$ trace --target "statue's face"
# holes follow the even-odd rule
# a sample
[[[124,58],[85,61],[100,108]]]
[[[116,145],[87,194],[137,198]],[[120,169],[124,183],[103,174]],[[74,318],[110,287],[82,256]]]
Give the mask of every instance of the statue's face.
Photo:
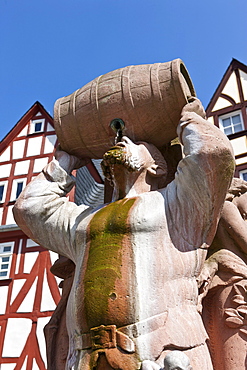
[[[150,164],[154,162],[153,158],[146,147],[142,143],[138,144],[133,143],[130,139],[124,136],[121,141],[117,143],[117,144],[104,154],[102,163],[101,163],[104,173],[104,174],[108,179],[110,173],[114,172],[114,166],[122,166],[130,172],[137,172],[144,168],[147,168]]]

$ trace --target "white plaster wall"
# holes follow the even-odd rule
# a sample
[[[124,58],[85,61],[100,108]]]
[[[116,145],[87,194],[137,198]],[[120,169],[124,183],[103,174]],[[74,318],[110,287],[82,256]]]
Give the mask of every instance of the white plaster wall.
[[[247,141],[246,136],[244,136],[231,140],[231,142],[233,149],[235,157],[236,156],[245,153],[247,150]]]
[[[51,263],[53,264],[59,257],[60,256],[56,253],[52,251],[49,251],[50,255]]]
[[[42,289],[41,306],[40,310],[43,312],[54,310],[55,310],[56,306],[56,305],[51,294],[47,279],[47,276],[45,272],[44,277]]]
[[[33,310],[34,299],[35,297],[37,285],[37,278],[38,280],[37,276],[32,285],[26,296],[19,307],[17,311],[19,313],[25,313],[32,312]]]
[[[247,157],[243,157],[243,158],[236,159],[236,165],[239,165],[247,163]]]
[[[244,96],[244,100],[247,100],[247,74],[244,72],[240,70],[239,69],[240,74],[240,77],[242,85],[243,92]]]
[[[30,319],[24,318],[9,318],[8,320],[6,332],[3,349],[3,357],[19,357],[24,347],[29,334],[31,330],[32,322]]]
[[[17,364],[1,364],[0,366],[0,370],[14,370],[14,369],[16,365]]]
[[[214,124],[214,118],[212,116],[206,119],[211,123]]]
[[[20,291],[26,281],[26,279],[15,279],[13,282],[13,286],[11,298],[10,304],[12,304]]]
[[[1,175],[0,173],[1,178],[8,177],[9,177],[11,168],[11,164],[4,164],[6,165],[1,165]]]
[[[46,153],[50,153],[53,152],[54,148],[57,138],[57,136],[55,135],[49,135],[47,136],[46,136],[44,152],[46,155]]]
[[[50,123],[48,121],[47,130],[48,132],[53,131],[54,131],[54,129]]]
[[[28,126],[27,124],[19,134],[18,137],[27,136],[28,132]]]
[[[26,247],[29,248],[38,246],[38,244],[36,242],[31,239],[27,239]]]
[[[42,141],[42,136],[40,136],[33,138],[29,138],[28,142],[27,155],[28,156],[30,156],[39,155],[40,153]]]
[[[26,161],[20,161],[16,163],[15,168],[14,175],[21,175],[26,174],[28,173],[30,161],[28,160],[24,160]]]
[[[23,240],[24,239],[20,239],[19,246],[18,245],[18,250],[16,258],[15,269],[15,273],[18,274],[19,270],[20,263],[21,259],[21,251]]]
[[[24,153],[25,141],[26,140],[20,140],[18,141],[14,141],[13,144],[13,159],[16,159],[23,158]]]
[[[56,253],[51,251],[49,251],[51,260],[51,263],[54,264],[55,262],[59,257],[60,256]],[[56,276],[55,277],[58,287],[60,283],[63,279],[60,278]],[[62,289],[59,288],[61,295],[62,293]]]
[[[6,148],[6,150],[1,154],[0,158],[0,162],[2,162],[9,161],[10,159],[10,147]]]
[[[19,271],[19,269],[20,263],[21,254],[23,239],[20,239],[19,243],[17,256],[16,260],[15,273],[16,275]]]
[[[46,165],[48,162],[48,157],[44,158],[41,158],[35,159],[33,172],[40,173]]]
[[[219,97],[217,101],[212,110],[212,111],[216,111],[222,109],[226,107],[231,106],[231,103],[227,100],[221,97]]]
[[[25,253],[24,266],[23,272],[28,274],[30,273],[32,268],[33,268],[34,263],[35,263],[37,258],[39,254],[39,252],[35,251],[37,252],[31,252]]]
[[[35,359],[33,359],[32,370],[40,370],[40,368],[39,368]]]
[[[28,355],[27,357],[26,355],[25,361],[24,359],[23,365],[21,369],[22,370],[26,370],[27,362]]]
[[[46,349],[44,333],[43,331],[44,327],[49,321],[51,317],[40,317],[42,318],[38,318],[37,325],[37,335],[41,356],[45,364],[45,366],[47,366],[46,355]]]
[[[0,315],[1,315],[5,314],[6,308],[7,297],[8,291],[8,286],[1,286],[0,289],[0,295],[1,299],[0,308]]]
[[[240,102],[240,98],[237,84],[237,80],[236,77],[235,72],[232,72],[232,73],[227,82],[223,90],[222,89],[222,93],[227,95],[231,97],[235,100],[236,103],[238,103]]]
[[[7,214],[6,225],[15,224],[15,220],[14,219],[12,209],[13,211],[13,206],[8,206],[7,209]]]

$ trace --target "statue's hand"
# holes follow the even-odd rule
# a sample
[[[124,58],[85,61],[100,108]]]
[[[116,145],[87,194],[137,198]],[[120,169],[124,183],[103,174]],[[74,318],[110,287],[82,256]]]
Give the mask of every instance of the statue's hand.
[[[192,97],[189,99],[189,103],[186,104],[183,108],[181,113],[182,119],[184,121],[183,116],[185,116],[191,113],[191,112],[195,113],[200,116],[204,119],[206,119],[206,115],[205,111],[201,102],[198,98]]]
[[[145,359],[142,363],[141,370],[162,370],[158,364],[152,361],[146,360]]]
[[[59,145],[55,153],[55,157],[59,164],[67,173],[71,173],[74,169],[77,169],[81,167],[86,165],[91,160],[88,158],[79,158],[75,156],[71,155],[66,152],[62,150],[61,149]]]

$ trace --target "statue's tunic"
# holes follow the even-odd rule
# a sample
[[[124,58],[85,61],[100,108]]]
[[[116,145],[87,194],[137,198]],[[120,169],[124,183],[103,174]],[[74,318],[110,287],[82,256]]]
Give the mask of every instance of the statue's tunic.
[[[122,353],[135,353],[139,360],[149,359],[153,360],[157,359],[165,347],[185,349],[203,345],[206,339],[206,334],[197,307],[198,291],[196,281],[205,260],[207,249],[214,236],[219,215],[233,173],[233,159],[228,140],[219,130],[209,123],[199,119],[199,123],[190,122],[177,130],[184,145],[185,156],[179,164],[175,179],[164,189],[141,194],[133,198],[126,198],[94,210],[84,205],[78,206],[68,201],[66,195],[73,185],[73,179],[59,166],[57,161],[52,161],[36,179],[27,186],[19,201],[15,213],[18,223],[29,236],[45,247],[69,258],[76,264],[75,278],[69,300],[67,312],[67,323],[70,340],[70,348],[67,366],[69,370],[78,361],[92,352],[92,346],[98,345],[97,336],[100,331],[113,340]],[[117,348],[104,350],[109,353]]]

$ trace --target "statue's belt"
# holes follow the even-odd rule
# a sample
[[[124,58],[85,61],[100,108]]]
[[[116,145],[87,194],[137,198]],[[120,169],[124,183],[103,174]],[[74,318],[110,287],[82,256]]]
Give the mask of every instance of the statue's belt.
[[[119,328],[116,327],[116,325],[102,325],[90,329],[90,332],[81,334],[77,334],[75,337],[75,350],[91,349],[96,350],[103,349],[107,349],[119,347],[129,353],[135,353],[135,346],[134,342],[131,338],[136,338],[142,335],[147,334],[151,332],[156,330],[164,325],[166,321],[168,313],[166,312],[127,326]]]

